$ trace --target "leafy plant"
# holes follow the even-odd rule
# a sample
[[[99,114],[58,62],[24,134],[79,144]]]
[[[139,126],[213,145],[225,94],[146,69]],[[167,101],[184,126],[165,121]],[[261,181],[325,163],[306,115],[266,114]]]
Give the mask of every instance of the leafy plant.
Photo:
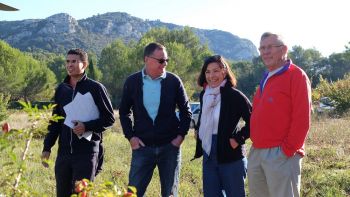
[[[1,93],[0,94],[0,121],[5,120],[3,119],[7,118],[8,114],[7,113],[7,107],[10,97],[11,96],[7,96]]]
[[[51,116],[51,114],[47,111],[52,111],[53,105],[49,105],[48,107],[44,107],[44,110],[40,110],[36,107],[33,107],[28,101],[28,103],[22,101],[18,102],[23,106],[23,110],[29,115],[29,120],[31,124],[30,128],[16,129],[12,129],[0,136],[0,152],[3,157],[7,157],[11,159],[7,162],[2,164],[0,172],[4,178],[1,180],[0,185],[4,194],[11,196],[28,196],[31,192],[26,186],[25,184],[20,184],[22,175],[26,169],[26,160],[32,139],[34,135],[38,132],[38,128],[40,128],[40,125],[44,124],[50,120],[53,121],[57,121],[62,118],[56,115]],[[15,152],[16,144],[24,142],[24,148],[19,156]],[[13,141],[18,141],[14,144]]]
[[[11,95],[11,100],[16,100],[23,99],[27,100],[42,99],[47,99],[51,97],[53,92],[56,81],[54,73],[48,69],[46,65],[36,60],[29,55],[23,53],[17,49],[13,48],[6,43],[0,40],[0,77],[1,75],[0,84],[0,92],[5,92]]]
[[[334,82],[329,82],[321,77],[320,78],[320,82],[313,92],[313,98],[318,100],[323,97],[328,97],[335,102],[336,112],[338,115],[342,115],[346,113],[350,108],[350,74],[346,74],[348,75],[345,75],[344,79],[338,80]]]
[[[102,184],[96,185],[92,182],[91,182],[87,179],[82,179],[84,180],[77,181],[75,184],[75,192],[79,193],[78,194],[74,194],[70,197],[85,197],[89,196],[100,197],[137,197],[136,193],[137,191],[135,187],[130,186],[129,185],[128,190],[124,190],[117,187],[114,183],[109,181]]]
[[[43,106],[43,110],[39,110],[37,106],[32,106],[31,102],[18,101],[23,107],[23,111],[27,113],[29,118],[30,127],[21,129],[14,129],[7,131],[10,127],[8,123],[4,124],[4,132],[0,137],[0,154],[4,157],[11,158],[6,162],[1,164],[0,172],[2,175],[2,179],[0,179],[0,186],[1,188],[0,195],[17,196],[31,196],[37,192],[32,190],[26,185],[28,182],[21,183],[22,177],[26,169],[26,161],[27,160],[31,142],[34,136],[41,136],[44,128],[46,128],[49,121],[53,121],[57,122],[64,117],[50,114],[55,105],[50,104],[47,106]],[[85,197],[89,196],[104,197],[136,197],[136,187],[128,187],[128,190],[119,188],[112,182],[106,182],[102,184],[95,184],[86,179],[76,182],[75,192],[78,193],[71,196],[76,197]],[[20,151],[20,155],[16,154],[17,145],[24,143],[24,148]],[[46,165],[50,165],[50,161],[41,161]],[[11,142],[16,141],[16,144]]]

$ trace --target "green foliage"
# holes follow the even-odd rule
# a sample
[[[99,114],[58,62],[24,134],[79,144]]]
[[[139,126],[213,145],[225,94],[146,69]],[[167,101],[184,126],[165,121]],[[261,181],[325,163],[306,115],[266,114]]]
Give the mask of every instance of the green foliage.
[[[296,65],[297,65],[305,71],[313,84],[316,85],[316,83],[318,83],[319,76],[320,74],[325,75],[329,73],[329,70],[327,66],[325,66],[329,63],[327,62],[326,58],[322,57],[321,53],[318,51],[314,49],[304,49],[300,46],[294,46],[288,55]]]
[[[16,196],[30,196],[36,192],[31,190],[26,183],[21,184],[22,176],[26,169],[27,164],[26,160],[29,155],[28,153],[33,136],[36,135],[42,123],[50,122],[48,121],[57,121],[63,117],[53,116],[47,112],[52,111],[53,105],[47,106],[49,107],[44,107],[44,111],[40,111],[37,107],[30,106],[32,104],[21,101],[19,103],[23,106],[23,110],[29,115],[29,120],[31,124],[30,128],[16,129],[12,129],[6,133],[0,135],[0,152],[3,158],[7,158],[6,162],[0,162],[0,174],[3,176],[0,180],[1,192],[0,190],[1,195]],[[20,154],[16,154],[18,153],[17,146],[24,144],[24,148],[20,150]]]
[[[237,80],[237,88],[242,91],[248,96],[246,97],[251,97],[253,96],[260,81],[263,73],[266,69],[260,57],[253,58],[253,62],[246,62],[242,61],[238,62],[234,62],[232,65],[232,69],[236,76]]]
[[[145,46],[151,42],[159,42],[166,46],[170,61],[167,67],[168,71],[173,72],[180,76],[186,88],[187,92],[190,97],[197,91],[198,91],[196,81],[204,58],[210,54],[208,47],[200,44],[198,37],[194,34],[190,28],[185,28],[181,30],[173,30],[171,31],[165,28],[159,28],[157,29],[152,29],[144,35],[138,43],[130,42],[126,44],[121,40],[117,40],[107,47],[102,50],[101,57],[98,64],[103,74],[102,82],[109,91],[112,97],[112,102],[116,107],[119,102],[122,91],[122,87],[126,78],[132,73],[140,70],[143,66],[143,51]]]
[[[346,48],[345,52],[341,53],[335,53],[331,55],[327,58],[321,56],[320,52],[315,49],[304,49],[299,46],[294,46],[288,55],[293,61],[297,65],[301,67],[308,75],[312,83],[312,87],[316,87],[319,81],[321,75],[329,81],[335,81],[344,78],[345,74],[350,72],[350,51]]]
[[[10,47],[6,42],[0,41],[0,75],[2,76],[0,80],[0,92],[3,92],[11,96],[11,100],[17,100],[21,98],[26,99],[24,100],[40,99],[43,97],[52,97],[48,94],[53,93],[53,88],[56,81],[54,76],[52,72],[47,68],[45,64],[42,64],[28,55],[22,53],[18,50]]]
[[[62,52],[62,54],[58,54],[47,52],[42,50],[38,50],[30,54],[31,56],[32,54],[33,58],[41,62],[47,66],[54,74],[57,82],[62,82],[65,77],[67,74],[65,66],[65,56]]]
[[[101,70],[97,67],[97,58],[95,54],[91,53],[88,54],[89,60],[89,64],[87,69],[86,72],[89,78],[90,78],[97,81],[101,81],[102,79],[102,74]]]
[[[103,74],[102,82],[106,87],[111,95],[114,106],[116,106],[120,99],[123,85],[124,81],[128,75],[140,69],[141,65],[140,61],[142,58],[140,60],[136,60],[135,55],[135,48],[134,43],[124,44],[122,40],[118,39],[110,45],[103,49],[101,53],[101,57],[98,64]]]
[[[112,182],[110,181],[106,181],[105,183],[101,184],[96,184],[92,182],[91,183],[88,179],[84,179],[75,183],[75,192],[79,193],[71,195],[71,197],[85,197],[89,196],[98,197],[137,197],[136,193],[137,191],[135,187],[131,186],[128,187],[128,190],[120,188]]]
[[[336,111],[338,115],[342,115],[347,112],[350,108],[350,74],[346,74],[348,75],[345,75],[344,79],[338,80],[334,82],[329,82],[321,77],[320,82],[316,88],[314,89],[313,94],[314,99],[318,99],[322,97],[328,97],[335,102]]]
[[[0,41],[0,77],[1,75],[0,82],[0,92],[10,94],[13,96],[18,95],[21,89],[22,85],[24,81],[24,72],[22,72],[22,66],[25,65],[25,61],[20,52],[16,49],[12,48],[6,43],[2,41]]]
[[[57,56],[53,58],[54,59],[48,61],[47,64],[51,71],[55,74],[57,82],[59,83],[62,82],[67,74],[65,66],[65,58],[62,54],[61,56]]]
[[[56,80],[54,73],[46,66],[39,63],[38,61],[32,59],[28,59],[26,62],[27,67],[23,70],[26,74],[25,79],[24,86],[21,91],[20,98],[22,98],[27,101],[36,100],[46,100],[51,98],[53,94],[53,90],[55,86]]]
[[[322,173],[318,173],[314,170],[305,170],[305,173],[301,176],[306,176],[310,178],[310,182],[305,183],[303,186],[304,190],[304,195],[302,196],[311,197],[316,196],[329,197],[333,197],[338,196],[336,197],[344,196],[344,197],[348,195],[346,191],[350,192],[350,172],[348,171],[338,171]]]
[[[10,96],[8,96],[2,93],[0,93],[0,121],[1,121],[7,118],[8,116],[7,110],[7,106],[9,102]]]
[[[170,30],[164,27],[162,28],[154,28],[145,33],[139,41],[130,38],[127,42],[121,38],[113,42],[109,39],[104,38],[104,44],[110,43],[110,45],[100,45],[92,48],[87,47],[89,51],[96,51],[95,47],[100,48],[105,47],[100,55],[93,52],[89,52],[89,63],[90,65],[86,71],[89,77],[103,83],[107,88],[111,95],[113,104],[116,108],[119,103],[123,83],[128,75],[139,70],[143,67],[143,50],[146,45],[151,42],[160,42],[166,46],[170,60],[167,70],[179,75],[183,82],[186,89],[187,93],[191,100],[197,100],[201,88],[197,86],[197,80],[204,58],[212,54],[207,45],[202,45],[197,34],[203,39],[203,35],[195,29],[188,27]],[[33,61],[31,57],[20,52],[1,41],[0,44],[0,73],[2,77],[0,80],[0,91],[11,95],[11,100],[25,99],[26,100],[47,100],[52,98],[55,80],[51,72],[47,70],[46,66],[55,74],[56,82],[62,82],[66,75],[64,50],[57,54],[46,52],[42,50],[35,49],[31,56],[39,62]],[[304,49],[299,46],[294,46],[288,54],[295,63],[306,71],[312,83],[312,87],[316,87],[319,82],[319,76],[321,75],[329,81],[333,81],[344,78],[345,73],[350,72],[350,50],[346,50],[342,53],[333,54],[327,58],[322,57],[319,51],[315,49]],[[261,79],[262,73],[265,69],[260,57],[256,57],[251,61],[238,61],[231,64],[232,68],[238,79],[238,88],[251,98]],[[104,37],[93,34],[86,34],[85,31],[83,38],[89,40],[87,45],[94,43],[94,39],[101,39]],[[111,15],[103,16],[102,26],[111,19],[110,17],[120,20],[126,16],[121,15],[118,17]],[[46,38],[42,38],[38,41],[45,43]],[[74,43],[69,43],[72,47],[76,47]],[[51,48],[52,42],[48,42]]]
[[[341,53],[333,54],[329,56],[329,63],[331,66],[330,68],[331,72],[329,77],[325,77],[331,81],[334,81],[343,78],[345,74],[350,72],[350,50],[346,50],[345,52]]]

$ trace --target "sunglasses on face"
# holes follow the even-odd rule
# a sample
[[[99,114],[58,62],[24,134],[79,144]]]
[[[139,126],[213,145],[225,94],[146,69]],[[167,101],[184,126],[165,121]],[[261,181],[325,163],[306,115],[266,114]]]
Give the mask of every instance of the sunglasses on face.
[[[166,61],[168,64],[169,60],[170,59],[160,59],[150,56],[147,57],[157,60],[159,64],[164,64]]]

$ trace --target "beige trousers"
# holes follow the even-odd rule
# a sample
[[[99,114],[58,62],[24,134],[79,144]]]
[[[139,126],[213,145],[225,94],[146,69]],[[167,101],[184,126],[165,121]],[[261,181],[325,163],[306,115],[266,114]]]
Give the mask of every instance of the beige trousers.
[[[252,197],[300,197],[301,167],[302,157],[298,154],[288,158],[282,151],[280,147],[269,148],[265,149],[257,149],[252,146],[248,158],[248,163],[247,172],[248,176],[249,196]]]

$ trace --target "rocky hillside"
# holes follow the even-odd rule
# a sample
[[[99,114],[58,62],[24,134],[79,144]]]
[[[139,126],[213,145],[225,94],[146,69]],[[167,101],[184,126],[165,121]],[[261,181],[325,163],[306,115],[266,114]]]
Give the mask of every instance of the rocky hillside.
[[[114,12],[95,16],[81,20],[77,20],[67,14],[62,13],[51,16],[45,19],[30,19],[19,21],[0,21],[0,39],[4,40],[14,47],[18,48],[23,51],[45,50],[50,52],[63,53],[68,49],[78,47],[91,50],[99,54],[103,48],[117,38],[121,38],[127,42],[132,39],[136,40],[140,39],[145,32],[154,27],[166,27],[169,29],[183,28],[183,26],[162,22],[158,20],[153,21],[149,20],[144,20],[130,15],[126,13]],[[217,30],[212,30],[198,29],[194,28],[194,31],[199,37],[202,43],[208,43],[209,48],[218,54],[221,54],[232,60],[249,60],[258,55],[255,45],[249,40],[240,38],[228,32]]]

